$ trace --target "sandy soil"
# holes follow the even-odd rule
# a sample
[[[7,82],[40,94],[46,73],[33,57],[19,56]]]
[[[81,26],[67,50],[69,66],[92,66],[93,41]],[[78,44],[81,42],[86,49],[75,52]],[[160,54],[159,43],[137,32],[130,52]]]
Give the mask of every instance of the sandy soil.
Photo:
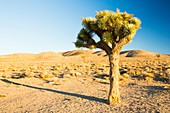
[[[157,58],[135,57],[127,58],[122,55],[120,62],[120,71],[124,72],[120,81],[121,103],[112,106],[107,104],[107,99],[109,87],[108,72],[109,68],[108,64],[107,57],[103,57],[104,54],[99,52],[93,53],[89,51],[71,51],[73,52],[61,53],[45,53],[37,55],[31,56],[24,57],[20,54],[21,57],[11,55],[11,56],[0,57],[0,113],[76,113],[74,112],[81,113],[128,113],[169,113],[170,109],[170,85],[168,81],[168,74],[167,70],[169,70],[170,59],[168,56],[161,58]],[[153,73],[154,77],[149,74],[146,76],[142,73],[139,74],[138,71],[143,72]],[[123,76],[124,73],[129,76]]]

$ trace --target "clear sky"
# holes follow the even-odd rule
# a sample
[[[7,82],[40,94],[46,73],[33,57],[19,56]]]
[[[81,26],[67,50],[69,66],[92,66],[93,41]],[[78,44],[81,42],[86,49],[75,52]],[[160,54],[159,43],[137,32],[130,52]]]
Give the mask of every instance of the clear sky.
[[[48,51],[58,52],[71,50],[76,49],[73,43],[76,41],[77,34],[82,27],[81,24],[81,17],[94,17],[96,11],[109,10],[116,11],[116,8],[120,9],[122,12],[126,11],[141,19],[142,23],[142,29],[139,30],[135,36],[133,41],[129,44],[124,47],[123,50],[127,50],[138,49],[146,50],[154,52],[170,54],[170,13],[169,0],[0,0],[0,54],[23,53],[38,53]]]

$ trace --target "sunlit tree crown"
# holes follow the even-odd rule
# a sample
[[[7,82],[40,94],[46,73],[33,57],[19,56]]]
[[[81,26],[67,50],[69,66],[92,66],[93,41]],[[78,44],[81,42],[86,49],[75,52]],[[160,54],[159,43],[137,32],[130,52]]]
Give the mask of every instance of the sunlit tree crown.
[[[129,13],[123,12],[123,13],[118,10],[116,12],[105,10],[104,11],[96,12],[96,15],[93,19],[92,17],[88,18],[82,18],[82,23],[83,27],[79,34],[78,33],[77,42],[74,44],[78,47],[85,47],[90,48],[92,45],[94,49],[97,45],[98,44],[93,38],[94,35],[97,35],[100,39],[100,44],[102,40],[102,42],[105,43],[111,47],[114,47],[109,45],[115,45],[116,43],[120,43],[123,39],[125,42],[125,44],[129,43],[133,38],[137,30],[140,28],[141,22],[138,18],[132,16],[134,15],[130,14],[127,14]]]

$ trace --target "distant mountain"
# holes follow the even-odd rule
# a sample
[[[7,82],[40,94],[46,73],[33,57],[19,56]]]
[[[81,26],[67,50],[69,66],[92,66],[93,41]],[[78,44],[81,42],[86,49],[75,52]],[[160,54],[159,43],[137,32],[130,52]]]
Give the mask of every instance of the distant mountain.
[[[72,58],[76,56],[82,56],[80,57],[84,56],[93,57],[100,56],[102,57],[107,56],[105,52],[103,51],[94,51],[96,52],[89,50],[72,50],[74,51],[60,52],[58,53],[54,52],[43,52],[38,54],[34,54],[22,53],[12,54],[0,56],[0,60],[1,62],[6,61],[35,61],[44,60],[42,61],[49,60],[53,60],[66,57],[72,57]],[[150,58],[148,57],[155,58],[158,53],[151,52],[143,50],[129,50],[125,51],[121,51],[120,56],[122,58],[129,57],[133,58],[134,57],[143,57]],[[168,57],[169,59],[170,55],[160,54],[160,55],[161,58]]]
[[[161,58],[162,57],[165,57],[169,55],[162,54],[151,52],[143,50],[129,50],[127,51],[123,51],[122,50],[121,55],[124,55],[126,57],[155,57],[159,54]]]
[[[123,57],[156,57],[157,54],[159,54],[159,53],[156,53],[143,50],[129,50],[125,51],[121,51],[120,56]],[[64,52],[61,54],[64,56],[70,56],[85,55],[90,55],[88,56],[92,55],[103,56],[107,56],[105,52],[103,51],[94,51],[96,52],[89,50],[72,50],[74,51],[70,51]],[[161,56],[168,56],[170,55],[160,54]]]
[[[53,60],[59,57],[60,57],[62,56],[58,53],[52,52],[41,52],[43,53],[35,54],[23,53],[19,53],[6,55],[0,56],[0,61],[28,61],[43,60]]]
[[[81,54],[87,55],[88,53],[88,55],[93,53],[93,51],[89,50],[74,50],[72,51],[63,52],[62,55],[65,56],[70,56],[83,55]]]
[[[125,57],[151,57],[156,56],[156,53],[151,52],[143,50],[130,50],[126,51],[122,51],[121,53],[122,55],[125,54],[126,54]]]

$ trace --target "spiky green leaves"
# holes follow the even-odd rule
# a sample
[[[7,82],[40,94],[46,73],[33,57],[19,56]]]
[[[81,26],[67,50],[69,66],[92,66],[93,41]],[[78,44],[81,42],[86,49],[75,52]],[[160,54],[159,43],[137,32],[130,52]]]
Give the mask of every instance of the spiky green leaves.
[[[83,28],[83,30],[82,28],[78,35],[77,40],[75,43],[76,47],[80,48],[81,47],[93,48],[91,46],[95,44],[95,41],[92,39],[93,33]]]
[[[119,43],[123,40],[121,39],[127,39],[125,44],[131,41],[133,38],[137,30],[140,28],[141,22],[138,18],[133,17],[133,15],[125,12],[123,13],[118,10],[116,12],[105,10],[104,11],[96,12],[96,14],[95,18],[89,17],[91,18],[82,18],[82,24],[84,28],[80,31],[79,36],[78,34],[76,45],[79,45],[79,47],[85,47],[92,48],[96,47],[95,44],[96,44],[93,38],[92,34],[96,34],[100,39],[100,41],[102,41],[111,47],[113,47],[108,44],[114,44]]]
[[[88,41],[88,39],[92,37],[92,33],[83,28],[84,29],[81,29],[78,35],[77,39],[83,41]]]
[[[82,25],[87,29],[91,31],[93,30],[93,31],[97,29],[98,29],[98,27],[96,23],[97,21],[97,19],[95,18],[89,17],[91,18],[82,18]]]
[[[102,37],[104,42],[109,43],[111,43],[113,39],[113,37],[112,33],[111,33],[107,31],[105,32],[104,32]]]
[[[84,47],[84,45],[83,41],[79,40],[78,39],[75,43],[75,45],[77,48]]]
[[[138,29],[140,28],[140,24],[141,24],[140,20],[136,18],[134,18],[132,14],[129,14],[125,12],[123,13],[118,10],[115,12],[110,11],[106,10],[99,12],[96,13],[96,17],[94,18],[83,18],[83,26],[90,30],[99,29],[105,31],[109,31],[111,33],[112,41],[114,41],[117,37],[118,35],[121,38],[125,38],[129,35],[135,34],[137,30]],[[103,40],[106,40],[106,34],[104,34]]]

